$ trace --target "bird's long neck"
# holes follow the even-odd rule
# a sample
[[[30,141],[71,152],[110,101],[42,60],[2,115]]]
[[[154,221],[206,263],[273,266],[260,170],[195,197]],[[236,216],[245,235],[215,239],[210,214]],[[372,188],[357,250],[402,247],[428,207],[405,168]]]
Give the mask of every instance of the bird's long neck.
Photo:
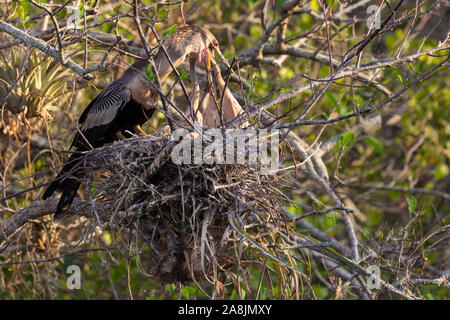
[[[232,93],[227,86],[221,75],[220,69],[218,64],[214,64],[213,73],[219,94],[223,93],[224,97],[220,99],[223,101],[222,107],[223,115],[224,120],[229,120],[234,118],[241,113],[245,112],[242,107],[239,103],[234,97]]]
[[[146,74],[145,70],[149,64],[149,61],[143,59],[139,59],[132,65],[127,69],[119,81],[128,88],[131,92],[131,98],[136,102],[142,106],[146,111],[154,109],[158,100],[158,93],[152,89]]]
[[[146,76],[145,69],[149,65],[149,61],[145,59],[138,59],[126,70],[122,77],[127,79],[130,78],[136,77],[140,75],[144,77]]]
[[[223,91],[225,87],[225,82],[222,77],[221,74],[220,68],[218,63],[215,63],[212,69],[212,73],[217,84],[218,89],[221,91]]]
[[[174,66],[176,69],[185,59],[188,54],[187,48],[172,47],[172,48],[164,50],[161,48],[159,49],[157,54],[154,59],[155,67],[162,85],[164,83],[173,70]],[[139,59],[122,75],[126,78],[132,78],[140,75],[145,77],[146,73],[145,70],[151,62],[146,59]],[[167,58],[167,54],[169,56],[173,66],[172,66]]]
[[[145,69],[149,66],[150,62],[146,59],[140,59],[127,69],[121,78],[121,80],[131,91],[132,98],[146,109],[148,110],[154,108],[157,102],[159,95],[156,91],[152,90],[149,84]],[[156,69],[161,85],[165,82],[168,77],[173,70],[171,65],[168,60],[164,51],[160,49],[154,60]],[[183,61],[186,55],[187,54],[179,50],[172,50],[168,52],[170,56],[172,63],[175,68],[179,66]]]
[[[173,70],[172,66],[167,58],[167,54],[161,48],[158,53],[154,59],[155,64],[161,84],[163,84],[166,80]],[[165,50],[170,57],[173,67],[177,68],[184,60],[186,56],[186,53],[179,50]]]

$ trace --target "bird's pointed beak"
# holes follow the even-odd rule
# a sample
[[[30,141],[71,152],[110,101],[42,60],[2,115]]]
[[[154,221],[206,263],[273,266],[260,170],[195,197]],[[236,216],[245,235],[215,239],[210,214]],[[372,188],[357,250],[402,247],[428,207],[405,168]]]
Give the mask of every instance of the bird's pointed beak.
[[[211,56],[209,51],[207,48],[206,53],[206,68],[208,72],[211,70]]]
[[[227,60],[222,54],[219,48],[218,47],[214,47],[215,52],[217,53],[220,58],[228,68],[232,68],[231,67],[228,62]]]

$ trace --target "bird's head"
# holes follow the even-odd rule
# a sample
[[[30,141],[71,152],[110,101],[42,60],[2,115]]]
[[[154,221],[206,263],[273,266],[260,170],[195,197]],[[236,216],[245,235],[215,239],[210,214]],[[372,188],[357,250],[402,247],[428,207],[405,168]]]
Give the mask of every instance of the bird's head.
[[[208,71],[211,67],[211,56],[214,57],[215,51],[221,55],[218,42],[214,35],[208,30],[202,27],[195,25],[191,25],[180,29],[181,33],[185,28],[188,34],[184,37],[187,41],[187,52],[189,57],[191,61],[196,61],[205,66]]]
[[[195,65],[197,63],[204,65],[207,70],[211,70],[211,60],[215,53],[217,53],[225,63],[228,66],[227,62],[220,52],[218,41],[210,31],[202,27],[195,25],[191,25],[179,28],[171,35],[163,40],[162,45],[166,50],[159,50],[155,61],[159,74],[163,81],[167,77],[172,70],[172,68],[168,61],[166,56],[169,56],[174,66],[176,67],[188,58],[191,65]]]
[[[205,33],[205,39],[203,43],[203,45],[200,49],[198,56],[197,54],[196,56],[194,52],[194,58],[196,58],[199,63],[204,64],[208,72],[211,68],[211,56],[215,57],[214,56],[215,51],[216,52],[220,55],[221,55],[218,42],[214,35],[212,33],[205,29],[201,30]]]
[[[211,56],[214,56],[214,52],[218,52],[220,55],[219,44],[214,35],[208,30],[202,27],[195,25],[191,25],[179,28],[176,32],[166,39],[163,43],[169,55],[173,61],[180,60],[180,62],[187,58],[193,62],[197,62],[204,65],[209,71]]]

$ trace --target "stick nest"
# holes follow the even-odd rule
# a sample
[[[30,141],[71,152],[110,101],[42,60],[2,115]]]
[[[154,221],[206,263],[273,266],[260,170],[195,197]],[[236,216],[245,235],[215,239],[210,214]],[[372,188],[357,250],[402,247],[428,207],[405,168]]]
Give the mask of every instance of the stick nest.
[[[266,256],[275,261],[280,257],[278,250],[281,241],[289,238],[289,219],[281,208],[289,201],[280,190],[285,187],[285,177],[261,174],[259,165],[233,164],[195,165],[175,165],[169,155],[175,142],[166,137],[148,138],[137,137],[122,141],[114,145],[94,150],[86,154],[83,169],[88,171],[86,184],[92,200],[107,213],[108,223],[123,228],[130,228],[143,244],[139,253],[139,260],[148,274],[164,282],[197,281],[205,277],[212,282],[221,279],[233,266],[249,264],[264,265]],[[97,218],[100,210],[94,209]],[[98,178],[98,168],[101,173]]]

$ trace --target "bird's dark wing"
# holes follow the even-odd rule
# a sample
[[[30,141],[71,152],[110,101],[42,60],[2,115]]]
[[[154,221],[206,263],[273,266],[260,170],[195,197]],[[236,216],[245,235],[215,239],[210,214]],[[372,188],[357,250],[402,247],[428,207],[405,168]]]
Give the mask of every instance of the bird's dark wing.
[[[106,125],[110,124],[124,105],[130,101],[131,93],[130,89],[122,85],[115,83],[113,83],[104,90],[93,100],[80,117],[79,122],[79,127],[82,132],[97,126]]]
[[[121,109],[130,101],[131,95],[130,89],[116,81],[106,88],[95,98],[90,103],[83,112],[78,121],[78,127],[79,131],[73,141],[71,147],[76,146],[83,140],[88,140],[89,144],[94,145],[93,141],[91,141],[89,132],[95,130],[95,136],[92,138],[99,139],[104,134],[115,120]]]

